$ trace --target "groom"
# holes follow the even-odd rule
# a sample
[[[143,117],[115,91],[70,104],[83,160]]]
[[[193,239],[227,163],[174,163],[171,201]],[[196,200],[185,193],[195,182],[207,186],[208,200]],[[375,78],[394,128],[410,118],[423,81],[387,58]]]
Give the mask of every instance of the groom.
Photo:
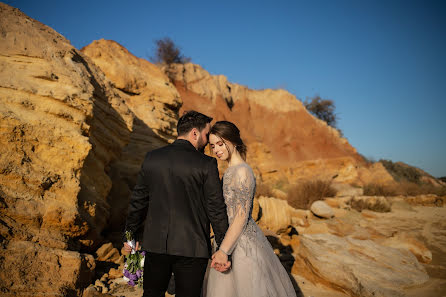
[[[220,245],[228,227],[228,219],[216,160],[200,152],[208,142],[211,118],[195,111],[189,111],[180,118],[177,125],[178,138],[170,145],[148,152],[143,163],[130,199],[126,225],[126,230],[135,234],[145,220],[142,247],[147,252],[144,268],[144,297],[159,297],[165,294],[172,272],[175,276],[176,297],[199,297],[211,250],[210,235],[210,223],[214,232],[217,245]],[[220,271],[228,270],[230,265],[226,254],[218,250],[213,256],[213,267]],[[124,249],[130,251],[129,247],[125,242]]]

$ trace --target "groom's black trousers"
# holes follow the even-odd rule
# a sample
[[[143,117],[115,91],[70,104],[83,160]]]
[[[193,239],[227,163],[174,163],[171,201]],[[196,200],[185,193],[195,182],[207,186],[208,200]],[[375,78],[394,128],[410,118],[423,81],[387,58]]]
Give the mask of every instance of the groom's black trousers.
[[[175,279],[175,297],[200,297],[202,285],[208,262],[208,258],[201,258],[177,256],[163,254],[147,253],[145,258],[144,269],[144,292],[143,297],[164,297],[172,274],[173,272]]]

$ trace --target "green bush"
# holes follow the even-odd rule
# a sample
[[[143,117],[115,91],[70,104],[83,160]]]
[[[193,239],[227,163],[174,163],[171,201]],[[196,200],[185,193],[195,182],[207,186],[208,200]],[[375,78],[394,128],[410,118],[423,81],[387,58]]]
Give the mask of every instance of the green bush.
[[[336,129],[342,134],[342,133],[337,127],[337,122],[338,118],[335,112],[335,104],[333,100],[323,99],[319,96],[314,96],[311,100],[307,100],[303,103],[306,109],[315,116],[320,119],[326,122],[327,124]]]

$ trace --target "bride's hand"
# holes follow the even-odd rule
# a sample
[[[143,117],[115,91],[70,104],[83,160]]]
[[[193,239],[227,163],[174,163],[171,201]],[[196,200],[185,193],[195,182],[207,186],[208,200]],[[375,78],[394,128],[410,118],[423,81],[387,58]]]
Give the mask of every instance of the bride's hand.
[[[228,257],[226,254],[219,250],[212,255],[212,260],[211,267],[220,272],[222,272],[227,271],[230,267],[232,262],[228,261]]]

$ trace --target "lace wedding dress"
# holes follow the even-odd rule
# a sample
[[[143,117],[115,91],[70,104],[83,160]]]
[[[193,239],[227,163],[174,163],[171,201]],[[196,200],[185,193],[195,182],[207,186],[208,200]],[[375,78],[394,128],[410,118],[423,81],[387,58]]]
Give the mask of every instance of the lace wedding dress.
[[[228,168],[223,177],[223,190],[230,226],[220,248],[232,255],[232,268],[225,273],[221,273],[209,267],[206,274],[203,289],[203,297],[276,297],[297,296],[287,273],[263,233],[252,218],[252,208],[255,189],[255,178],[251,168],[245,162]]]

